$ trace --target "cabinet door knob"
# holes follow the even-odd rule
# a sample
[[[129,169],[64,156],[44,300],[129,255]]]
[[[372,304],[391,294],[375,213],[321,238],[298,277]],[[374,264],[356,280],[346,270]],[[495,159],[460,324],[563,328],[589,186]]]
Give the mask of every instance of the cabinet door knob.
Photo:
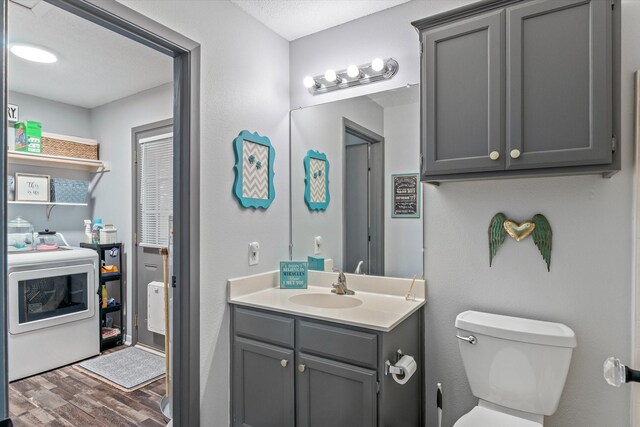
[[[521,151],[517,149],[512,149],[510,153],[511,158],[516,159],[520,157],[521,153]]]
[[[298,370],[301,374],[302,373],[305,371],[306,367],[307,366],[303,364],[299,364],[298,366]]]
[[[497,151],[492,151],[489,155],[490,159],[496,161],[494,160],[498,160],[500,156],[500,153]]]
[[[281,362],[280,361],[282,367],[287,367],[288,363],[288,360],[286,359],[282,359]]]

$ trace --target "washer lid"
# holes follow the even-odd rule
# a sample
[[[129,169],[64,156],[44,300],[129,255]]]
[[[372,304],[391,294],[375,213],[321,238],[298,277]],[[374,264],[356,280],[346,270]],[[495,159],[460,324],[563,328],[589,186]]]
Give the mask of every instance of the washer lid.
[[[454,327],[467,331],[503,339],[529,343],[562,347],[576,347],[577,343],[575,334],[570,328],[563,324],[529,319],[472,311],[465,311],[457,316]]]
[[[454,425],[454,427],[485,427],[489,426],[494,427],[542,427],[542,425],[536,422],[517,417],[479,406],[477,406],[457,421]]]

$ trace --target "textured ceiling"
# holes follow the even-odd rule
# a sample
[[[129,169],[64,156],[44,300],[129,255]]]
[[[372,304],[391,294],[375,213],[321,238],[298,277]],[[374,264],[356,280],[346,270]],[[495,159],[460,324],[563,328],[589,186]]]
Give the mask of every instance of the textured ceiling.
[[[58,57],[58,62],[51,64],[42,64],[26,61],[9,53],[8,84],[10,90],[87,108],[93,108],[107,103],[171,81],[173,72],[172,59],[149,48],[44,2],[35,0],[12,0],[9,4],[9,43],[27,43],[42,46],[54,52]]]
[[[353,20],[383,10],[408,2],[410,0],[229,0],[287,40],[291,41]]]

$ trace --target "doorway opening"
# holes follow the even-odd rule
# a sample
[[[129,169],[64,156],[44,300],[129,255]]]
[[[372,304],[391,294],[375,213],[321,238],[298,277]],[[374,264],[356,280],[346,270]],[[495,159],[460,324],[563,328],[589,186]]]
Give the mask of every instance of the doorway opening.
[[[132,132],[134,166],[132,199],[134,244],[133,253],[134,285],[132,310],[133,320],[132,342],[164,353],[166,336],[164,316],[163,277],[164,273],[163,258],[159,250],[170,247],[173,213],[173,176],[170,166],[173,159],[173,120],[166,120],[134,128]]]
[[[344,147],[345,151],[344,174],[344,256],[343,267],[345,272],[383,276],[384,270],[384,137],[354,122],[344,118]]]
[[[7,55],[8,44],[15,42],[9,29],[10,8],[17,8],[36,17],[57,14],[64,11],[77,20],[78,26],[84,28],[91,26],[102,31],[102,42],[112,36],[134,42],[138,50],[142,49],[169,59],[169,102],[166,117],[173,115],[173,127],[169,131],[173,156],[167,167],[177,179],[165,182],[176,196],[171,203],[171,216],[175,223],[174,231],[173,272],[169,281],[173,291],[171,324],[169,329],[176,330],[170,368],[162,370],[172,375],[172,389],[163,390],[170,405],[173,420],[176,425],[199,426],[199,273],[199,152],[198,145],[199,123],[199,75],[200,49],[198,44],[130,9],[116,2],[100,3],[77,0],[46,0],[38,1],[16,0],[1,0],[0,25],[5,41],[0,59],[0,66],[3,70],[2,100],[5,110],[12,101],[12,94],[7,92],[7,81],[12,82],[11,61],[21,61]],[[106,279],[125,278],[127,261],[119,248],[114,252],[117,244],[108,240],[108,244],[115,246],[110,250],[111,258],[120,259],[118,266],[107,262],[102,266],[97,255],[95,262],[84,274],[82,293],[77,292],[75,267],[70,266],[62,279],[56,276],[41,263],[36,263],[39,277],[54,278],[37,286],[58,286],[62,303],[73,298],[84,298],[83,303],[93,308],[95,325],[91,326],[91,337],[98,342],[101,326],[119,333],[118,341],[122,341],[127,330],[132,330],[122,319],[116,320],[109,314],[124,310],[131,323],[131,311],[124,303],[128,297],[130,303],[134,298],[122,286],[109,289]],[[107,162],[97,159],[81,162],[66,162],[77,166],[89,164],[88,168],[95,168],[97,173],[91,179],[91,195],[95,197],[94,188],[102,187],[101,206],[90,199],[86,202],[75,202],[73,214],[79,212],[84,219],[97,217],[98,210],[105,211],[110,207],[115,214],[119,210],[127,214],[126,225],[119,229],[119,238],[131,239],[131,212],[117,201],[124,187],[105,178],[111,172],[110,178],[123,172],[116,169],[126,163],[128,171],[132,170],[128,155],[130,149],[119,150],[105,145],[102,154]],[[91,124],[91,110],[103,104],[83,105],[86,100],[80,95],[75,98],[57,99],[50,94],[60,88],[50,82],[49,86],[39,84],[50,79],[50,75],[39,80],[30,73],[32,83],[31,88],[21,89],[14,99],[22,99],[21,104],[31,106],[23,110],[35,115],[47,116],[49,125],[57,121],[73,129],[65,133],[71,135],[86,134],[85,130],[92,127],[80,125],[64,113],[74,110],[80,116],[87,116]],[[53,199],[48,198],[39,202],[46,214],[45,225],[56,215],[61,227],[67,227],[70,231],[67,236],[76,247],[83,239],[82,224],[76,225],[71,224],[73,215],[65,212],[71,203]],[[7,272],[7,222],[11,214],[8,201],[7,180],[2,179],[3,187],[0,193],[0,223],[2,227],[0,234],[0,271]],[[6,148],[14,135],[8,132],[8,117],[3,115],[1,139],[3,148],[0,152],[0,176],[5,176],[15,168],[14,161],[17,157],[32,156],[26,160],[30,162],[41,152],[20,154],[7,153]],[[9,392],[7,372],[11,370],[11,360],[7,363],[7,348],[3,345],[0,357],[0,421],[9,417]],[[10,281],[5,273],[0,278],[0,329],[1,339],[6,343],[11,332],[6,323],[6,312],[13,302],[6,298]],[[36,176],[48,190],[54,174],[41,169],[57,166],[41,163],[37,165],[26,164],[30,168],[37,168],[28,172]],[[58,166],[59,179],[66,185],[71,181],[90,181],[76,175]],[[44,47],[57,40],[61,43],[76,42],[82,37],[74,37],[61,40],[55,37],[43,37],[38,44]],[[98,49],[105,45],[99,40],[94,40],[96,45],[89,49],[80,49],[77,56],[91,53],[92,49]],[[38,34],[40,27],[29,25],[12,25],[11,29],[30,28],[31,34]],[[17,334],[22,333],[21,339],[33,331],[26,330],[15,333],[13,344],[9,343],[9,347],[18,348]],[[103,88],[97,84],[94,91],[90,88],[79,91],[86,98]],[[60,55],[59,69],[70,65],[66,62],[74,55]],[[86,138],[70,138],[67,142],[88,145]],[[118,119],[124,119],[114,108],[112,127],[117,127]],[[26,214],[35,216],[34,210],[38,208],[33,204],[20,207],[31,212]],[[59,303],[50,299],[46,302],[56,310],[60,309]],[[35,116],[19,118],[26,123],[38,121]],[[121,51],[107,56],[117,62]],[[14,200],[10,207],[14,210],[21,206],[18,200]],[[134,79],[121,79],[122,86],[126,87]],[[55,285],[60,280],[65,280],[69,283],[63,287]],[[31,107],[36,104],[49,106],[40,110]],[[101,290],[102,300],[98,305],[97,288]],[[118,85],[102,83],[110,89],[116,89]],[[58,104],[65,104],[75,108],[68,108],[64,111]],[[137,126],[150,120],[141,117]],[[37,86],[41,88],[35,93],[27,92]],[[92,417],[84,416],[78,422],[87,421]],[[26,76],[24,72],[16,72],[14,76]],[[63,193],[55,187],[57,198]],[[76,85],[81,86],[85,81],[78,80]],[[128,138],[120,138],[128,146]],[[124,172],[122,177],[129,178],[128,172]],[[54,133],[54,126],[50,126],[49,132]],[[63,291],[77,296],[63,295]],[[153,85],[142,90],[153,90]],[[54,136],[47,136],[51,139],[62,139]],[[65,26],[60,26],[59,31],[65,30]],[[88,270],[95,271],[95,278]],[[97,248],[98,254],[105,248]],[[72,369],[67,364],[63,369]],[[56,112],[59,120],[53,118]],[[129,126],[129,136],[133,126]],[[38,223],[37,228],[45,228]],[[62,157],[81,157],[67,155]],[[54,134],[60,136],[60,130]],[[66,68],[72,70],[79,67]]]

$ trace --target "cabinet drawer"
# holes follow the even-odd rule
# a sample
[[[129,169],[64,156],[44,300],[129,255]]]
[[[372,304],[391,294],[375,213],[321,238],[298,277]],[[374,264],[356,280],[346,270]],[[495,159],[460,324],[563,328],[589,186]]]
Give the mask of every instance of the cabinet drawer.
[[[297,339],[298,351],[320,355],[333,359],[353,364],[375,368],[377,364],[377,336],[373,334],[306,321],[298,321],[297,327],[298,329]]]
[[[242,308],[236,307],[234,311],[234,329],[236,335],[250,338],[261,341],[292,348],[294,344],[294,319],[268,313]]]

